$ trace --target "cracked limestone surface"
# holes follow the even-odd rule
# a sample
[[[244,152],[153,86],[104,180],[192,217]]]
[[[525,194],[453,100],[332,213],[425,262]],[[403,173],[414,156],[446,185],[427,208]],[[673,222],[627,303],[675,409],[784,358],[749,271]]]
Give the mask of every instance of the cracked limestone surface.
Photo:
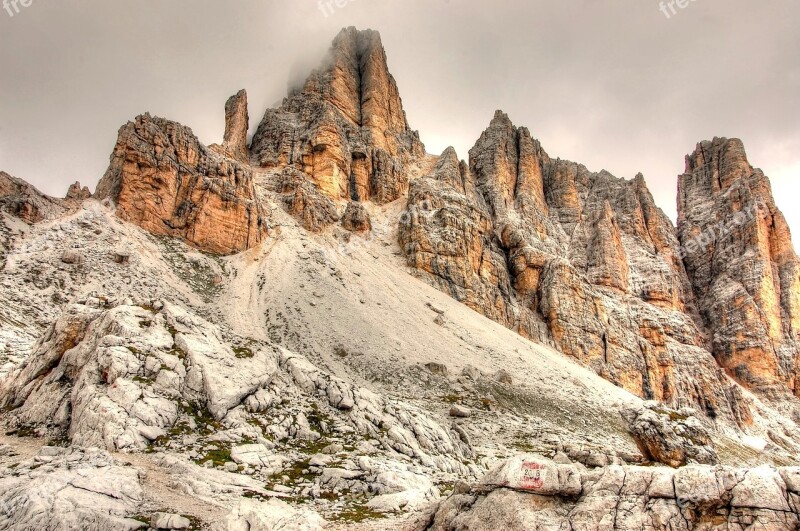
[[[766,466],[747,470],[721,466],[715,467],[696,465],[675,469],[651,467],[611,466],[603,469],[587,470],[575,465],[558,464],[535,455],[522,455],[500,464],[486,475],[484,479],[443,501],[416,525],[432,530],[549,529],[580,529],[584,530],[621,529],[625,530],[760,529],[774,531],[796,529],[800,522],[796,479],[800,471],[797,467],[778,468]]]

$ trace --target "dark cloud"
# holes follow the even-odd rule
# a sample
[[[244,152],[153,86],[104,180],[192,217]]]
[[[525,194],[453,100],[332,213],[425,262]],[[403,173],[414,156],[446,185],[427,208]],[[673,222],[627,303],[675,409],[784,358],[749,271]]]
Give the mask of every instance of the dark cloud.
[[[518,125],[527,125],[551,155],[582,162],[594,170],[606,169],[625,178],[643,171],[659,205],[674,217],[677,174],[683,171],[683,157],[698,141],[716,136],[742,137],[753,163],[771,175],[777,199],[798,233],[800,218],[790,200],[800,195],[800,185],[791,178],[800,171],[800,55],[800,36],[794,26],[800,15],[797,0],[693,0],[668,19],[659,8],[660,0],[500,0],[339,0],[330,4],[316,0],[142,0],[131,2],[37,0],[12,17],[0,10],[0,167],[55,195],[63,195],[68,183],[77,179],[92,187],[103,173],[119,126],[144,110],[189,124],[206,144],[222,140],[224,99],[240,88],[248,88],[253,124],[319,61],[339,28],[350,25],[380,30],[412,127],[419,129],[429,151],[438,152],[453,144],[463,158],[498,107],[504,109]]]

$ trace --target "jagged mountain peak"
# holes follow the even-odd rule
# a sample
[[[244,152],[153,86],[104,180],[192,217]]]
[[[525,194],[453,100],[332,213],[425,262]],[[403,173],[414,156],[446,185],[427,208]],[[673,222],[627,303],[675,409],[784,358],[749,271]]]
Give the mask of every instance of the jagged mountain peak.
[[[385,55],[382,42],[381,36],[379,31],[367,28],[362,30],[354,26],[349,26],[341,30],[333,40],[332,48],[333,52],[344,49],[355,49],[360,57],[379,51]]]
[[[395,80],[388,70],[386,56],[377,32],[347,28],[336,38],[322,68],[311,73],[302,90],[286,99],[280,108],[267,110],[253,138],[251,150],[255,163],[265,169],[289,167],[304,173],[324,197],[335,200],[347,199],[383,203],[394,201],[406,193],[409,179],[408,167],[426,155],[418,134],[410,129]]]
[[[692,154],[687,155],[685,174],[697,174],[697,178],[712,177],[716,180],[716,192],[723,192],[728,189],[733,182],[741,178],[752,176],[753,170],[749,163],[743,142],[737,138],[716,137],[712,140],[700,141]],[[725,176],[725,181],[721,180],[720,175]]]
[[[509,126],[513,127],[513,123],[508,114],[502,110],[498,108],[495,112],[490,122],[490,127],[495,126],[502,126],[504,127]]]
[[[405,131],[409,129],[395,80],[389,70],[387,58],[379,32],[372,30],[358,30],[354,26],[342,30],[334,39],[320,67],[310,72],[302,88],[290,95],[289,99],[314,100],[330,106],[357,127],[381,127],[398,132]],[[287,100],[283,107],[292,107]]]
[[[454,159],[458,161],[460,160],[458,156],[457,150],[452,146],[447,146],[440,156],[441,159]]]

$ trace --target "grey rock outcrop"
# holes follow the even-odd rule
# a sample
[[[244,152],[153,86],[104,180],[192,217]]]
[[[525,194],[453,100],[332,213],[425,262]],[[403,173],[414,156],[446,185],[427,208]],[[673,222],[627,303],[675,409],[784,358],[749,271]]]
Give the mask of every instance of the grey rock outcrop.
[[[366,233],[372,230],[371,220],[369,214],[362,204],[358,202],[349,202],[342,219],[342,225],[346,230],[357,233]]]
[[[0,480],[0,529],[8,530],[23,529],[48,529],[56,531],[79,529],[90,531],[103,531],[109,529],[137,529],[143,527],[142,523],[132,518],[138,511],[144,497],[139,471],[135,468],[121,463],[105,452],[92,449],[45,447],[33,459],[18,462],[14,470],[1,468]]]
[[[0,171],[0,211],[20,219],[28,223],[36,223],[48,219],[53,219],[65,214],[68,210],[61,200],[50,197],[42,193],[33,186],[22,180]]]
[[[650,460],[673,467],[680,467],[689,463],[716,464],[718,460],[709,431],[694,415],[692,410],[673,411],[658,404],[649,403],[646,407],[636,410],[624,411],[623,415],[628,422],[631,433],[645,456]]]
[[[457,431],[443,427],[427,415],[411,414],[407,408],[324,372],[304,358],[269,343],[238,353],[224,342],[220,328],[169,302],[158,302],[159,308],[123,305],[105,309],[74,303],[39,340],[26,364],[0,383],[0,408],[4,408],[4,423],[14,432],[22,430],[45,436],[67,438],[73,445],[96,446],[113,451],[142,451],[159,440],[181,439],[186,428],[211,436],[232,429],[238,438],[265,441],[263,432],[247,421],[253,415],[281,405],[280,396],[314,397],[322,401],[322,406],[347,415],[350,431],[378,439],[385,447],[429,468],[472,473],[461,461],[474,452]],[[305,412],[295,412],[297,422],[269,425],[270,437],[277,439],[317,440],[322,434],[312,431]],[[316,403],[308,409],[308,415],[320,409]]]
[[[800,499],[795,482],[798,472],[796,468],[761,467],[749,470],[726,467],[690,466],[676,470],[668,468],[613,466],[587,471],[575,465],[560,465],[534,455],[528,455],[511,459],[497,466],[467,493],[455,494],[441,503],[426,517],[417,522],[419,528],[438,531],[468,529],[476,531],[500,529],[581,529],[589,531],[608,529],[636,530],[757,529],[780,531],[797,528],[800,523]]]

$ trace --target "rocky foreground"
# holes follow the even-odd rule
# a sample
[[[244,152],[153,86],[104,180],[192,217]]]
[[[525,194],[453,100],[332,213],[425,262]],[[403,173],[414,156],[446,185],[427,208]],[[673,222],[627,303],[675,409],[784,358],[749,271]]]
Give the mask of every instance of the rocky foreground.
[[[679,179],[677,228],[656,206],[642,174],[628,181],[549,155],[529,131],[498,111],[464,162],[451,147],[439,156],[428,154],[407,121],[378,33],[348,28],[336,38],[323,65],[277,107],[266,111],[250,144],[246,91],[226,101],[223,143],[205,147],[185,125],[145,114],[122,126],[110,163],[94,194],[75,183],[64,199],[48,197],[21,180],[0,172],[0,405],[5,436],[0,437],[0,529],[410,529],[800,529],[800,386],[800,271],[789,232],[763,173],[750,165],[740,140],[719,138],[698,144]]]
[[[800,526],[800,467],[784,468],[762,467],[748,470],[720,467],[687,466],[678,470],[657,468],[614,466],[590,471],[568,464],[559,464],[534,456],[520,456],[500,464],[475,485],[466,486],[438,506],[425,523],[425,529],[441,530],[526,529],[623,529],[627,530],[686,529],[766,529],[773,530],[796,529]]]

